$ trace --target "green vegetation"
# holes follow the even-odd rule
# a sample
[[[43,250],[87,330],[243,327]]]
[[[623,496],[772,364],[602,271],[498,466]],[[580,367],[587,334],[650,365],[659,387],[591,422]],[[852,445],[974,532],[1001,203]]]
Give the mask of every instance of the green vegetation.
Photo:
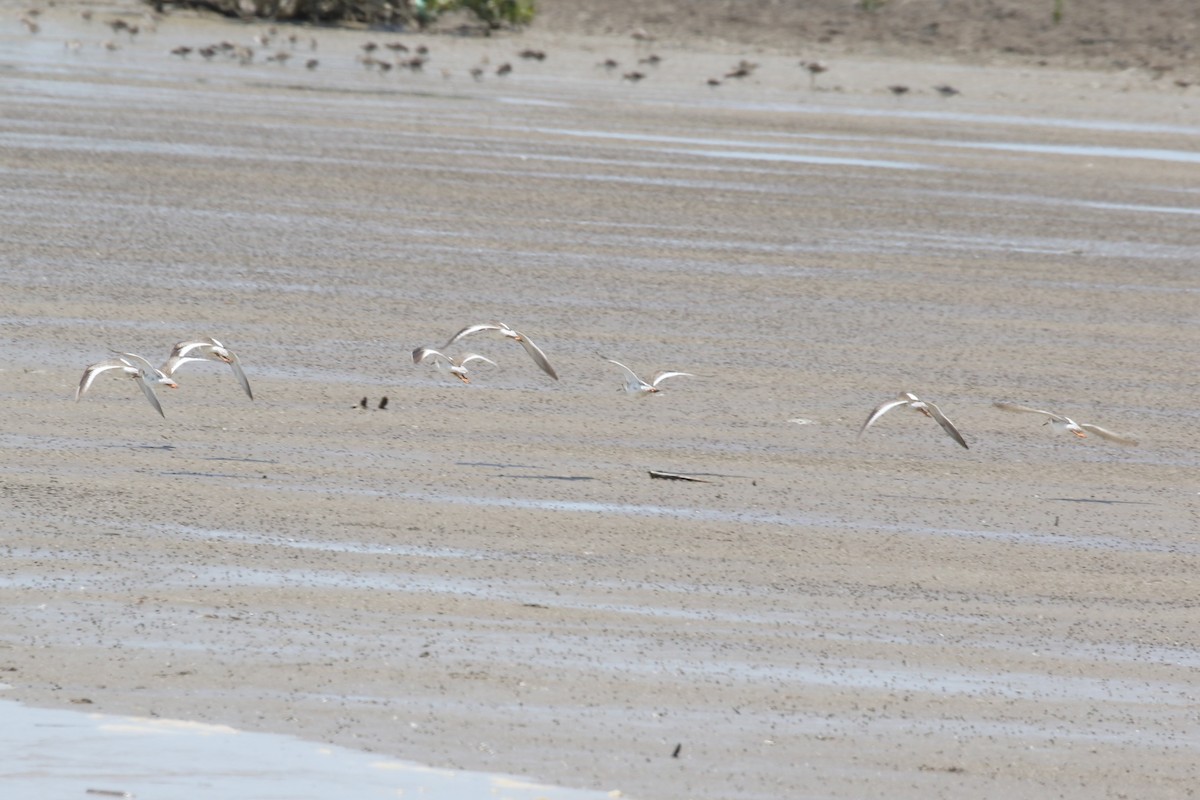
[[[525,25],[532,21],[535,13],[535,0],[416,0],[413,5],[432,10],[435,17],[441,13],[463,9],[471,11],[490,28],[499,28],[505,25]]]

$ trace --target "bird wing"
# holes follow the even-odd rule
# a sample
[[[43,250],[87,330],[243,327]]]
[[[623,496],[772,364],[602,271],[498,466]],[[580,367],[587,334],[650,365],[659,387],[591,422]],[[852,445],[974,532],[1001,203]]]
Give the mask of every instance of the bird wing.
[[[158,370],[146,358],[137,354],[124,352],[114,351],[124,358],[136,363],[130,365],[137,366],[147,374],[153,374]]]
[[[202,348],[207,348],[211,349],[214,345],[219,346],[214,339],[208,338],[203,339],[177,342],[173,347],[171,353],[171,358],[185,356],[194,350]]]
[[[134,375],[136,381],[153,407],[165,418],[165,414],[157,397],[153,389],[142,373],[139,372]]]
[[[1125,445],[1132,446],[1139,444],[1136,439],[1118,434],[1095,425],[1090,424],[1080,423],[1079,427],[1100,437],[1106,440]]]
[[[866,430],[882,416],[892,409],[908,404],[909,401],[905,399],[897,399],[887,401],[874,408],[860,429],[858,436],[860,438]]]
[[[237,356],[232,351],[226,350],[230,359],[228,363],[235,376],[236,379],[250,399],[254,399],[250,385]]]
[[[457,332],[443,347],[447,347],[464,337],[478,332],[490,330],[503,330],[504,326],[493,324],[479,324],[468,326]]]
[[[938,406],[928,401],[923,401],[933,417],[950,436],[965,449],[969,449],[968,445],[960,433],[950,420],[945,416]]]
[[[97,376],[103,372],[113,369],[134,369],[132,365],[123,359],[115,358],[92,364],[85,368],[76,392],[76,403],[88,391]]]
[[[1005,402],[994,402],[993,406],[1001,410],[1012,412],[1019,412],[1032,413],[1044,415],[1063,422],[1065,418],[1055,413],[1013,403]]]
[[[605,361],[610,361],[624,370],[629,377],[625,379],[625,391],[635,392],[642,389],[643,386],[650,387],[650,385],[640,378],[637,377],[637,373],[619,361],[615,359],[605,359]]]
[[[694,376],[693,374],[684,372],[672,371],[666,371],[658,373],[654,376],[650,385],[653,386],[657,386],[662,381],[668,378],[680,376]]]
[[[626,384],[630,391],[634,391],[643,386],[649,386],[631,369],[622,363],[612,359],[605,359],[608,361],[615,364],[623,369],[629,377],[627,379]]]
[[[418,347],[412,351],[412,356],[414,364],[419,364],[432,357],[437,362],[443,360],[449,361],[450,359],[440,352],[430,347]]]
[[[543,351],[525,335],[521,334],[518,340],[535,363],[548,375],[558,381],[558,376],[555,370],[550,364]]]
[[[615,364],[624,370],[630,376],[640,381],[640,379],[633,370],[628,367],[620,362],[612,359],[605,359],[608,361]]]
[[[209,359],[176,355],[173,355],[159,368],[162,373],[168,377],[173,377],[174,373],[184,364],[194,362],[207,362]]]
[[[494,366],[497,366],[496,362],[482,355],[475,353],[467,353],[457,359],[456,366],[462,366],[472,361],[479,360],[483,361]]]

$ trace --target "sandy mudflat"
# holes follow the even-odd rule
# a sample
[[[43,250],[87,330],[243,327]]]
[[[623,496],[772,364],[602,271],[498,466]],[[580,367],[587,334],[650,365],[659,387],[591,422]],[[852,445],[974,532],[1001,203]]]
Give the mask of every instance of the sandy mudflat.
[[[49,9],[32,37],[8,15],[0,37],[0,191],[2,365],[0,376],[0,676],[7,699],[281,732],[440,766],[496,771],[641,798],[1189,797],[1200,783],[1196,577],[1200,568],[1197,397],[1200,120],[1194,97],[1143,74],[844,58],[812,88],[792,55],[761,53],[753,76],[707,87],[746,55],[737,49],[666,48],[640,84],[619,78],[643,56],[627,39],[532,32],[487,40],[428,37],[433,58],[422,74],[368,72],[355,59],[363,42],[419,38],[318,30],[319,47],[280,64],[169,56],[170,48],[249,39],[264,28],[177,14],[111,51],[105,18]],[[106,377],[77,405],[71,398],[83,367],[118,347],[162,359],[174,340],[212,334],[240,352],[257,397],[249,402],[222,364],[191,366],[157,417],[133,385]],[[461,324],[499,319],[527,332],[547,351],[562,380],[542,376],[515,343],[478,336],[469,345],[497,361],[467,386],[409,360],[412,347],[440,343]],[[964,451],[924,417],[896,411],[855,441],[869,408],[903,388],[938,401],[972,445]],[[1055,435],[1035,418],[995,411],[993,400],[1025,402],[1138,437],[1138,448]],[[609,356],[642,371],[686,370],[656,398],[630,399]],[[704,475],[707,484],[650,480],[648,469]],[[544,63],[517,59],[522,47],[546,48]]]

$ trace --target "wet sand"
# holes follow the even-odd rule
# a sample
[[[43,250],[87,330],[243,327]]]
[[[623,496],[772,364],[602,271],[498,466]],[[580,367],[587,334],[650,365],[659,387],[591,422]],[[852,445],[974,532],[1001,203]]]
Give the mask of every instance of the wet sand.
[[[0,37],[3,333],[0,675],[7,699],[285,733],[433,765],[500,772],[642,798],[1185,796],[1197,786],[1195,577],[1199,562],[1195,388],[1198,117],[1186,100],[1137,75],[848,59],[811,89],[793,57],[764,56],[751,79],[705,86],[743,54],[665,50],[660,67],[637,85],[595,64],[639,57],[626,39],[547,37],[429,41],[434,57],[423,74],[366,72],[354,59],[368,33],[318,31],[320,68],[170,57],[171,47],[250,37],[261,28],[177,16],[115,52],[99,46],[110,31],[62,11],[45,14],[38,38],[14,26]],[[239,351],[257,397],[251,403],[220,363],[183,370],[160,419],[132,385],[108,378],[74,404],[81,369],[116,347],[162,358],[175,340],[210,334]],[[467,386],[409,360],[412,347],[441,343],[462,324],[500,319],[530,334],[548,353],[562,380],[543,376],[515,343],[479,336],[470,346],[496,360]],[[1055,435],[1036,418],[993,410],[996,399],[1027,403],[1139,437],[1136,448]],[[972,445],[963,451],[926,418],[897,410],[855,441],[869,408],[903,389],[937,401]],[[657,397],[630,399],[609,356],[641,371],[686,370]],[[705,484],[650,480],[648,469],[700,475]],[[516,59],[524,46],[547,48],[544,63]],[[945,99],[928,88],[942,82],[963,92]]]

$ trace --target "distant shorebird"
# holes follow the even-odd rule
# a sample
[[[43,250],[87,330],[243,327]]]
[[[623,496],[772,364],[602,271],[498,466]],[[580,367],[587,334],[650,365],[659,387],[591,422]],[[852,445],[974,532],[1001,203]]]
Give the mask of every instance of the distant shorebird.
[[[723,76],[727,79],[738,79],[748,77],[753,74],[758,67],[757,63],[742,59],[728,72]]]
[[[650,43],[656,41],[656,37],[648,32],[643,28],[639,27],[630,32],[630,36],[636,43],[641,44]]]
[[[964,448],[969,449],[968,445],[958,430],[934,403],[922,400],[910,392],[901,392],[897,399],[884,402],[872,410],[870,414],[860,429],[858,437],[861,438],[865,431],[887,412],[898,407],[906,406],[920,413],[937,421],[947,434]]]
[[[994,402],[994,407],[1008,412],[1031,413],[1042,415],[1048,417],[1046,424],[1050,424],[1055,432],[1070,433],[1080,438],[1086,438],[1088,432],[1093,433],[1105,440],[1124,445],[1133,446],[1138,444],[1137,440],[1113,432],[1095,425],[1084,423],[1077,423],[1068,417],[1051,412],[1008,402]]]
[[[489,324],[479,324],[468,326],[460,330],[445,343],[444,348],[448,347],[464,337],[480,332],[489,331],[497,331],[507,338],[512,339],[521,344],[535,364],[553,379],[558,380],[558,375],[541,349],[526,336],[503,323],[491,323]]]
[[[130,353],[121,353],[119,357],[95,363],[86,367],[76,391],[75,399],[77,403],[89,389],[97,376],[104,372],[116,369],[126,376],[135,380],[152,406],[165,418],[165,414],[153,388],[154,384],[164,385],[170,388],[178,388],[177,383],[162,371],[154,367],[144,357]]]
[[[810,89],[815,87],[817,77],[822,74],[828,71],[829,67],[824,63],[820,61],[808,61],[800,63],[803,66],[809,74],[810,78]]]
[[[623,388],[626,393],[644,396],[663,391],[657,387],[659,383],[668,378],[679,376],[695,376],[691,373],[672,371],[660,372],[654,375],[650,383],[643,380],[627,366],[613,359],[605,359],[622,368],[627,374],[626,382]]]
[[[253,400],[253,394],[247,378],[235,353],[214,338],[206,337],[201,339],[177,342],[173,347],[167,361],[160,370],[170,378],[182,364],[198,361],[219,361],[229,365],[236,379],[249,398]]]
[[[495,362],[481,355],[474,353],[468,353],[452,358],[432,348],[426,347],[417,347],[412,354],[414,365],[432,359],[439,370],[443,362],[448,363],[450,373],[464,383],[469,384],[470,380],[466,364],[478,360],[496,366]]]

